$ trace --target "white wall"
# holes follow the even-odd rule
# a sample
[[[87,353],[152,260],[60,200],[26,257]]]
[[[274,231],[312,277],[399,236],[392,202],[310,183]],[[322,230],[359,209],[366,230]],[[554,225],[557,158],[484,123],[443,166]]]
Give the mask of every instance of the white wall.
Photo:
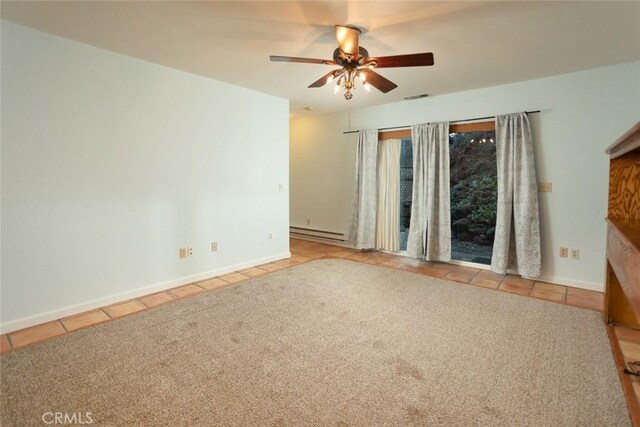
[[[351,211],[351,198],[353,186],[355,155],[355,143],[358,135],[342,135],[343,130],[347,129],[348,122],[344,113],[306,118],[291,118],[290,133],[290,177],[291,226],[341,232],[347,236]],[[307,219],[312,222],[307,225]]]
[[[4,332],[91,308],[240,268],[289,256],[288,237],[288,101],[81,44],[2,21],[2,167],[2,226],[1,321]],[[178,258],[178,248],[191,245],[196,255],[183,261]],[[218,241],[219,252],[210,253],[210,242]]]
[[[608,159],[603,150],[640,118],[640,62],[620,65],[500,86],[378,106],[322,116],[293,118],[290,127],[291,187],[291,225],[304,227],[307,218],[317,228],[348,234],[356,136],[342,134],[350,121],[352,129],[377,128],[487,116],[529,110],[541,110],[540,114],[531,114],[536,150],[538,180],[553,182],[553,193],[540,193],[543,258],[543,280],[602,290],[604,279],[605,251],[605,223],[608,180]],[[560,246],[580,249],[581,260],[560,259],[557,255]]]

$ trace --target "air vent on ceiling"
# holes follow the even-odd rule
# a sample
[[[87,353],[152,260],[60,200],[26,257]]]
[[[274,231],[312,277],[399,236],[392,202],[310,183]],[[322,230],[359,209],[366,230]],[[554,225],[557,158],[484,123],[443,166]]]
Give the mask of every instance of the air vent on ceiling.
[[[429,97],[429,94],[418,94],[420,95],[408,96],[403,98],[403,100],[413,100],[422,98]]]

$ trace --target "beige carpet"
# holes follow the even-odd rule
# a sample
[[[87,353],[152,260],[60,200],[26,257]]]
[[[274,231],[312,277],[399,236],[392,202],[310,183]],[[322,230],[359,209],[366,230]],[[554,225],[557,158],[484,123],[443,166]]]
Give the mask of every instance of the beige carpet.
[[[251,280],[236,287],[213,292],[59,338],[3,357],[1,364],[1,420],[3,426],[41,425],[44,412],[90,413],[95,425],[415,425],[612,426],[629,425],[629,418],[600,313],[343,260],[320,260]]]

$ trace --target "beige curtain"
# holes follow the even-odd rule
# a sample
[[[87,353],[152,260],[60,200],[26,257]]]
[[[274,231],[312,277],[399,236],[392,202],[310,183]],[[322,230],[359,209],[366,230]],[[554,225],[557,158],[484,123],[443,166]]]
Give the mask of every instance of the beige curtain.
[[[529,121],[525,112],[496,117],[496,134],[498,198],[496,224],[491,269],[495,272],[504,274],[509,270],[515,270],[522,276],[535,278],[541,274],[541,250],[537,183],[532,135]]]
[[[350,243],[359,249],[373,249],[375,244],[376,220],[376,169],[378,149],[378,130],[362,130],[359,134],[356,150],[355,181],[353,196],[352,220],[350,228]]]
[[[416,125],[412,126],[413,172],[413,185],[411,219],[407,245],[407,252],[411,257],[437,261],[449,261],[451,257],[450,194],[449,145],[449,122],[442,122]]]
[[[397,139],[381,140],[378,146],[378,155],[377,180],[378,188],[376,232],[376,248],[389,251],[399,251],[399,219],[400,197],[399,193],[400,187],[400,166],[401,140]]]

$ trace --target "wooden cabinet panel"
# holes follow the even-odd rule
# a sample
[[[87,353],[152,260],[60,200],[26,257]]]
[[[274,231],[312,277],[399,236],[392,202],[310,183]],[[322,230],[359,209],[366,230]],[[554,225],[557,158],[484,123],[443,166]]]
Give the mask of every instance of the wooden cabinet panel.
[[[608,204],[607,265],[605,304],[605,322],[622,325],[636,330],[640,335],[640,122],[639,122],[606,150],[610,157],[609,192]],[[616,362],[634,426],[640,427],[640,407],[636,393],[640,389],[636,377],[625,372],[625,362],[621,355],[619,341],[613,327],[609,326],[610,337]]]
[[[608,218],[619,218],[640,219],[640,191],[637,190],[640,186],[640,153],[631,153],[621,157],[611,160],[610,168]]]
[[[607,249],[607,256],[610,264],[635,313],[640,319],[640,288],[637,287],[640,283],[640,252],[637,247],[633,245],[629,238],[617,228],[614,221],[610,221],[608,226]],[[636,223],[640,226],[640,220]]]

